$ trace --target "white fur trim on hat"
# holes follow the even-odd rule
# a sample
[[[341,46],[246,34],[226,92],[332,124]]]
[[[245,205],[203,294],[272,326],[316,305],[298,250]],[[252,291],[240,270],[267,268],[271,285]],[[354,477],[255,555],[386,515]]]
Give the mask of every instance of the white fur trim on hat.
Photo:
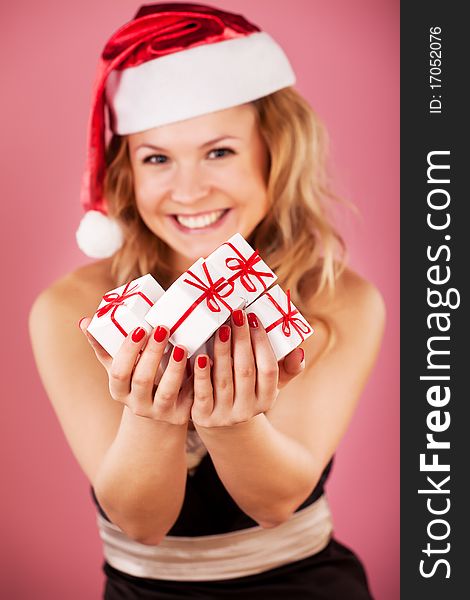
[[[79,247],[86,255],[92,258],[106,258],[112,255],[122,246],[123,240],[123,234],[118,222],[98,211],[90,210],[85,213],[76,232],[76,240]]]
[[[122,135],[134,133],[162,125],[225,109],[258,99],[295,83],[295,74],[282,48],[266,32],[255,32],[247,36],[198,46],[151,60],[134,67],[111,71],[106,84],[107,103],[111,111],[111,125],[115,133]]]

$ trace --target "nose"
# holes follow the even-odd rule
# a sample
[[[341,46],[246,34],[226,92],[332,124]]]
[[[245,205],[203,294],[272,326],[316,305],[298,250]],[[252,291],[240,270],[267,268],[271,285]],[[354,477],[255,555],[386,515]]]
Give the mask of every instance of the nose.
[[[171,189],[171,197],[173,201],[181,203],[194,203],[204,198],[208,194],[209,187],[202,174],[195,165],[178,165],[174,177]]]

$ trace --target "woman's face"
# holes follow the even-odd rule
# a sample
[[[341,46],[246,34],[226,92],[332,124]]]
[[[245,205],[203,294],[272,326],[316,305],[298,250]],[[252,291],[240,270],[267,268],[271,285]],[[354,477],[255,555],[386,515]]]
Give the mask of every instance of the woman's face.
[[[197,258],[206,256],[237,231],[247,238],[265,215],[268,207],[266,182],[268,174],[268,153],[258,129],[255,108],[250,103],[152,129],[128,136],[137,207],[145,224],[173,250],[173,268],[181,272],[190,266]]]

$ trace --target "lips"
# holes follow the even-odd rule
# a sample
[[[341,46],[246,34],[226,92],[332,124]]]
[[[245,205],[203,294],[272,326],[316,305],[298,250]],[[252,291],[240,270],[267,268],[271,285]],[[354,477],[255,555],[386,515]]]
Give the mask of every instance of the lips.
[[[214,223],[222,216],[225,211],[223,209],[197,215],[176,215],[175,217],[180,224],[191,229],[202,228],[209,226]]]
[[[230,209],[220,209],[218,210],[190,215],[170,215],[173,221],[179,230],[188,233],[200,233],[206,231],[210,231],[217,228],[225,219],[226,216]]]

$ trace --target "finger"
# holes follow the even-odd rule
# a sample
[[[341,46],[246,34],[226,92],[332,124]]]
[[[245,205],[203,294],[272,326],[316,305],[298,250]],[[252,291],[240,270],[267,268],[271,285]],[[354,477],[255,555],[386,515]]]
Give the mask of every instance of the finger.
[[[158,325],[150,337],[139,359],[132,375],[131,384],[131,388],[133,408],[138,412],[150,410],[153,402],[153,391],[158,369],[162,359],[166,346],[169,333],[168,329]]]
[[[192,374],[183,381],[183,385],[179,393],[177,400],[176,406],[177,410],[181,410],[189,415],[190,410],[193,403],[194,397],[194,375]]]
[[[301,348],[296,348],[279,362],[279,382],[278,387],[281,388],[298,375],[303,372],[305,365],[304,350]]]
[[[250,334],[245,312],[242,310],[235,310],[232,315],[232,344],[233,366],[234,390],[234,408],[240,415],[241,419],[245,411],[250,412],[251,406],[247,406],[254,401],[255,394],[256,372],[256,367],[252,350]]]
[[[153,396],[156,389],[159,384],[162,377],[167,367],[172,354],[173,345],[168,344],[164,351],[163,355],[158,366],[154,382]]]
[[[210,365],[208,356],[204,354],[199,354],[195,363],[193,376],[194,378],[194,398],[192,410],[192,417],[197,423],[210,417],[214,408],[213,391],[210,375]]]
[[[279,372],[277,360],[266,332],[260,321],[254,313],[249,313],[247,316],[251,337],[251,341],[256,364],[257,379],[256,382],[256,403],[259,410],[263,413],[270,408],[276,396]]]
[[[213,384],[214,410],[221,411],[228,411],[232,409],[233,405],[234,392],[232,366],[231,337],[231,327],[226,324],[220,327],[214,338],[212,378]]]
[[[102,365],[108,370],[112,362],[112,358],[106,350],[99,343],[87,330],[87,328],[91,322],[92,319],[89,317],[83,317],[79,322],[79,327],[94,351],[97,358]]]
[[[183,381],[187,358],[187,350],[181,346],[175,346],[172,352],[166,369],[159,383],[154,397],[153,408],[156,415],[161,415],[174,407]]]
[[[109,372],[109,387],[111,395],[115,399],[122,399],[130,394],[131,378],[138,356],[146,341],[147,337],[147,333],[142,327],[136,327],[125,339],[113,360]]]

